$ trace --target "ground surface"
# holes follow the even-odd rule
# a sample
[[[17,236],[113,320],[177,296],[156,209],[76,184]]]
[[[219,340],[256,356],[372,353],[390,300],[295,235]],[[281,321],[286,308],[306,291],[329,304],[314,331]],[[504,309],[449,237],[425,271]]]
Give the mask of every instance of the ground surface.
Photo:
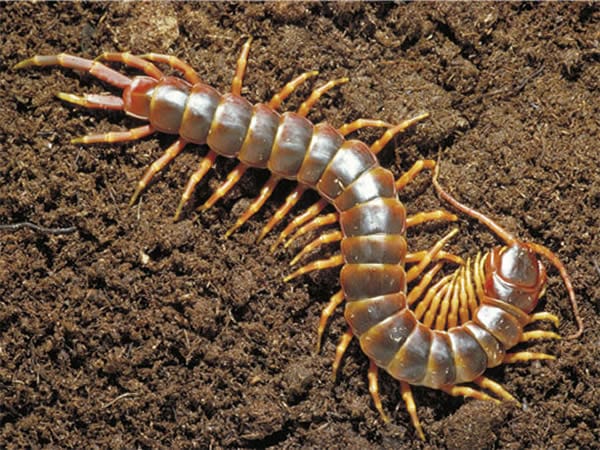
[[[50,227],[77,226],[77,232],[58,236],[26,229],[0,231],[0,447],[89,446],[120,448],[248,447],[393,448],[593,448],[600,438],[600,335],[599,331],[600,263],[599,41],[600,15],[597,5],[579,4],[424,4],[293,4],[72,4],[11,4],[0,6],[0,223],[30,221]],[[148,188],[138,206],[127,207],[128,199],[144,170],[174,138],[164,135],[121,145],[71,145],[70,138],[91,132],[135,127],[140,123],[116,113],[84,111],[55,99],[57,91],[102,93],[107,87],[91,77],[60,69],[12,71],[13,64],[29,55],[67,52],[93,58],[102,51],[163,52],[176,54],[192,64],[209,84],[227,91],[240,47],[248,34],[254,37],[244,93],[252,101],[266,101],[283,83],[305,70],[320,69],[320,81],[348,75],[352,81],[321,100],[310,119],[340,125],[360,117],[375,117],[394,122],[426,110],[432,116],[383,152],[382,163],[399,175],[419,158],[442,158],[442,183],[459,198],[496,218],[514,233],[552,248],[567,266],[577,293],[587,331],[578,341],[538,342],[530,348],[555,354],[557,361],[503,366],[488,373],[523,402],[523,408],[460,399],[427,389],[414,389],[428,442],[418,442],[393,380],[384,375],[381,395],[393,421],[385,426],[372,406],[366,383],[367,361],[356,344],[351,345],[336,384],[330,380],[330,363],[344,326],[341,313],[329,325],[321,354],[314,354],[316,326],[321,309],[337,287],[337,270],[324,271],[283,284],[294,249],[269,254],[276,232],[257,245],[255,235],[292,186],[284,184],[267,207],[227,241],[221,236],[257,193],[268,174],[252,171],[220,204],[201,216],[188,209],[183,220],[173,224],[172,215],[188,175],[206,149],[191,146]],[[466,219],[450,248],[465,257],[499,242],[485,229]],[[563,336],[576,330],[561,279],[552,268],[543,308],[560,315]],[[410,213],[441,207],[425,174],[401,195]],[[194,204],[200,204],[236,163],[222,160],[197,191]],[[409,232],[410,249],[428,248],[448,227],[442,224]],[[309,82],[284,105],[295,109],[310,90]],[[360,137],[370,143],[379,133],[365,130]]]

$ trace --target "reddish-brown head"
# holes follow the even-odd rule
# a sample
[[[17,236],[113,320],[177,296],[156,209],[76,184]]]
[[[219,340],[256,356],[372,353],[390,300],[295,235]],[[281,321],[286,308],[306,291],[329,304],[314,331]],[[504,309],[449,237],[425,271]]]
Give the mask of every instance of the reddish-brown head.
[[[546,280],[546,270],[537,256],[536,252],[525,243],[514,243],[514,245],[494,248],[486,262],[486,274],[485,289],[487,295],[517,307],[526,313],[530,313],[536,306],[544,288]]]
[[[141,119],[148,119],[150,112],[150,105],[152,98],[154,88],[158,82],[156,79],[144,76],[138,76],[133,79],[132,83],[123,90],[124,110],[129,115]]]

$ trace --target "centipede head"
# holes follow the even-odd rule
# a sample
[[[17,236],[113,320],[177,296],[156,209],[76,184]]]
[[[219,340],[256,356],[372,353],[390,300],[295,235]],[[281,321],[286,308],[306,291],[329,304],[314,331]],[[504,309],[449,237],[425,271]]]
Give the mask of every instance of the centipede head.
[[[495,293],[496,297],[517,307],[528,314],[535,309],[546,283],[546,271],[544,266],[533,249],[526,243],[515,242],[511,246],[495,247],[487,261],[486,273],[490,275],[486,281],[486,291]]]

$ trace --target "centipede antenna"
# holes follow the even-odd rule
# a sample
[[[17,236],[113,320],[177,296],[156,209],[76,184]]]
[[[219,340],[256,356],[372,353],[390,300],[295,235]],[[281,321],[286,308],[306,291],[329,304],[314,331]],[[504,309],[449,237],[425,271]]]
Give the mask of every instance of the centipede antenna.
[[[451,205],[456,209],[477,220],[492,231],[500,238],[505,241],[508,246],[510,246],[518,243],[517,239],[490,218],[483,214],[461,203],[445,191],[443,190],[438,181],[439,167],[439,163],[435,165],[432,182],[437,193],[440,197]]]
[[[560,275],[566,287],[570,300],[574,317],[577,323],[578,329],[575,333],[570,335],[565,338],[570,340],[579,338],[582,335],[584,326],[583,323],[583,319],[581,318],[573,287],[569,276],[565,267],[555,254],[548,248],[542,245],[534,243],[527,243],[527,245],[537,253],[543,256],[551,262],[559,272]]]

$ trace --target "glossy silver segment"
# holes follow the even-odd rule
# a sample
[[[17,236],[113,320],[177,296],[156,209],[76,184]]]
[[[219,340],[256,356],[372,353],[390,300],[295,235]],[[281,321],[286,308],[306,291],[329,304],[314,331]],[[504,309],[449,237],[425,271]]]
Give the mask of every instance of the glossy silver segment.
[[[456,372],[456,378],[454,384],[457,384],[471,381],[481,375],[487,369],[487,359],[486,354],[474,337],[473,337],[461,327],[451,329],[447,332],[450,339],[452,351],[454,355],[454,361]]]
[[[281,115],[279,126],[273,147],[272,153],[268,163],[269,170],[275,174],[283,177],[292,179],[295,178],[307,153],[313,132],[313,126],[311,122],[305,118],[295,113],[288,112]]]
[[[330,201],[337,197],[363,173],[372,167],[378,164],[376,157],[363,142],[354,140],[344,142],[327,167],[317,184],[316,188],[320,195]]]
[[[488,331],[506,348],[511,348],[519,342],[522,336],[522,327],[517,318],[504,310],[496,306],[484,305],[479,306],[475,314],[474,321],[479,325],[483,327]]]
[[[215,113],[217,107],[221,98],[221,94],[211,87],[201,83],[198,83],[192,87],[184,113],[179,131],[180,136],[187,141],[201,145],[206,144],[207,138]]]
[[[536,286],[538,282],[539,271],[538,266],[539,263],[535,254],[522,246],[517,244],[504,250],[500,256],[500,266],[499,271],[501,276],[506,280],[511,280],[512,282],[521,286],[532,287]]]
[[[406,306],[405,295],[402,293],[398,293],[355,301],[347,302],[345,307],[344,314],[346,321],[352,328],[354,335],[358,337],[383,320],[402,309]]]
[[[436,389],[442,386],[453,384],[456,378],[456,369],[454,363],[450,340],[446,332],[433,330],[429,353],[429,357],[427,365],[428,369],[423,378],[418,384]]]
[[[505,354],[505,349],[497,339],[493,337],[493,335],[483,328],[470,321],[463,326],[478,342],[486,353],[487,359],[487,367],[495,367],[502,364]]]
[[[388,294],[401,293],[406,292],[406,282],[404,270],[402,266],[395,264],[391,265],[379,264],[345,264],[340,273],[340,283],[344,292],[347,301],[351,301],[370,298]]]
[[[207,140],[207,145],[214,151],[222,156],[231,157],[237,156],[247,133],[253,110],[252,105],[242,97],[231,94],[222,95],[221,101],[217,108],[209,133]]]
[[[534,309],[538,301],[538,294],[536,290],[530,290],[508,282],[501,278],[498,273],[494,272],[492,275],[492,280],[490,292],[487,294],[497,299],[499,299],[524,311],[529,312]]]
[[[344,238],[341,244],[341,249],[347,263],[354,264],[362,263],[367,264],[403,264],[405,255],[407,250],[405,239],[392,235],[382,234]]]
[[[417,323],[417,325],[404,343],[400,348],[386,369],[394,378],[408,382],[412,384],[416,384],[424,378],[427,370],[427,366],[432,339],[432,331],[420,323]]]
[[[342,135],[333,127],[326,123],[322,123],[314,126],[313,135],[304,161],[297,176],[298,181],[314,188],[328,165],[344,141]]]
[[[377,165],[362,174],[333,201],[334,206],[340,211],[346,210],[358,204],[364,203],[375,198],[380,197],[390,198],[396,196],[396,191],[394,183],[394,178],[391,172]]]
[[[238,157],[240,161],[249,166],[261,168],[266,168],[269,160],[279,125],[280,115],[264,104],[255,104],[252,116],[248,131]]]
[[[366,203],[354,207],[346,211],[340,212],[340,225],[344,235],[348,237],[357,236],[363,236],[375,234],[394,234],[404,236],[406,229],[406,212],[404,206],[395,198],[376,198]]]
[[[162,132],[173,134],[178,133],[181,124],[186,103],[189,97],[190,85],[183,80],[172,77],[165,77],[154,87],[151,103],[149,120],[153,127]]]
[[[378,366],[383,368],[387,367],[390,362],[417,324],[415,317],[410,310],[404,309],[382,321],[363,334],[360,338],[360,344],[363,351],[369,358],[373,359]]]

